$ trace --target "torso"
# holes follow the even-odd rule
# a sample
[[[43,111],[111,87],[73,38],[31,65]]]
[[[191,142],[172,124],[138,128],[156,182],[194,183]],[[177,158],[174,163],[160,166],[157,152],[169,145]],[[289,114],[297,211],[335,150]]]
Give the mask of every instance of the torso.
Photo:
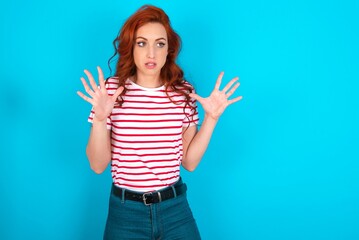
[[[126,94],[122,96],[123,100],[122,106],[115,106],[110,117],[111,121],[112,162],[111,169],[113,180],[117,186],[136,191],[145,192],[161,189],[174,183],[178,180],[180,173],[180,166],[182,158],[182,130],[184,123],[189,123],[184,112],[185,101],[185,97],[173,91],[169,91],[169,95],[178,105],[172,102],[165,93],[165,87],[163,86],[156,88],[144,88],[128,80],[126,83]],[[115,78],[111,78],[106,83],[109,94],[113,94],[118,86],[118,80]],[[192,121],[197,123],[199,117],[192,112],[193,117]],[[189,108],[185,108],[186,114],[191,114]]]

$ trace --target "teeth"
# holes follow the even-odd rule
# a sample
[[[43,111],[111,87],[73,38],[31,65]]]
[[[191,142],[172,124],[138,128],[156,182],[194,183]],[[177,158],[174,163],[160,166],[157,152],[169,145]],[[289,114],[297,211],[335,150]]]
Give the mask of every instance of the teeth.
[[[146,65],[153,66],[156,64],[154,63],[146,63]]]

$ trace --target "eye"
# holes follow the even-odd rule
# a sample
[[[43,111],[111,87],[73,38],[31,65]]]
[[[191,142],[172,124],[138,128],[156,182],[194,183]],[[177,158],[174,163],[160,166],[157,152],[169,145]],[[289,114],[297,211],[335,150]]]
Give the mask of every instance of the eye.
[[[159,48],[163,48],[166,44],[162,42],[158,42],[157,45]]]
[[[144,41],[140,41],[136,43],[139,47],[144,47],[146,43]]]

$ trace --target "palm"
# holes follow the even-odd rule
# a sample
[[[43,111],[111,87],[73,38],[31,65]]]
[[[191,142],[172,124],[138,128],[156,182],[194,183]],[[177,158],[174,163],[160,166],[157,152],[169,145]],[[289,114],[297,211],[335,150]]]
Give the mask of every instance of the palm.
[[[110,114],[115,104],[116,100],[123,90],[123,87],[118,88],[112,96],[108,95],[105,85],[104,80],[103,73],[100,67],[98,67],[99,81],[100,86],[98,87],[92,75],[89,71],[85,70],[85,73],[89,79],[91,89],[84,78],[80,78],[86,91],[90,97],[85,96],[82,92],[78,91],[77,94],[86,101],[92,104],[96,119],[101,121],[107,118]]]
[[[196,94],[190,94],[190,96],[196,99],[202,106],[206,114],[214,119],[218,119],[227,107],[229,105],[242,99],[242,96],[229,100],[228,98],[233,94],[240,84],[238,83],[233,86],[233,85],[238,79],[239,78],[234,78],[225,86],[223,90],[219,90],[222,78],[224,73],[222,72],[217,79],[217,81],[214,89],[208,98],[203,98]]]
[[[94,101],[93,105],[93,109],[95,113],[96,118],[97,118],[100,120],[104,119],[108,116],[109,116],[112,111],[114,104],[111,97],[107,93],[103,93],[102,89],[99,91],[97,91],[95,96],[93,97]],[[107,90],[105,89],[104,89],[105,91]]]
[[[228,105],[228,103],[227,99],[224,94],[217,90],[214,90],[208,98],[204,98],[201,103],[202,106],[206,114],[208,114],[212,117],[214,118],[218,118],[223,112]]]

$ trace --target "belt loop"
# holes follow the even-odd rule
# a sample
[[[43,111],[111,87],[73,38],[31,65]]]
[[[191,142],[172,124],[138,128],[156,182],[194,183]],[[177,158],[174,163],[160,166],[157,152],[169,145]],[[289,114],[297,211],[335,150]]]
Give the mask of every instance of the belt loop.
[[[177,194],[174,186],[172,185],[171,184],[172,191],[173,189],[174,197],[175,199],[177,196]]]
[[[122,188],[121,187],[122,195],[121,203],[124,203],[125,201],[125,190],[126,189]]]
[[[158,193],[159,202],[162,202],[162,197],[160,192],[158,190],[157,195]]]

